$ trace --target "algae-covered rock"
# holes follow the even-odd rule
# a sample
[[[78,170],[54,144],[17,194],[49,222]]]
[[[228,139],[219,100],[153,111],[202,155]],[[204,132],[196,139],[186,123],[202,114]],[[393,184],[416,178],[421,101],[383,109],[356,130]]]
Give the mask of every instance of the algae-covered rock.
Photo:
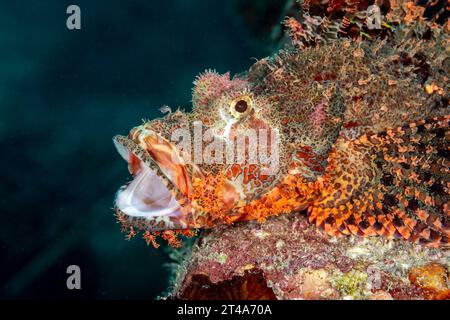
[[[429,248],[400,240],[378,238],[348,237],[335,238],[327,235],[319,229],[310,225],[302,213],[269,218],[264,224],[254,222],[223,226],[205,232],[193,247],[192,254],[186,263],[186,272],[177,276],[175,289],[170,295],[175,298],[216,298],[217,285],[226,291],[232,292],[233,298],[246,298],[248,293],[242,296],[238,294],[241,284],[254,278],[254,274],[258,275],[258,286],[255,285],[253,294],[266,296],[269,291],[278,299],[368,299],[372,300],[437,299],[449,298],[443,293],[448,292],[447,266],[450,262],[450,256],[448,251],[436,248]],[[204,288],[206,282],[211,289]],[[217,257],[228,256],[226,260]],[[203,281],[197,280],[200,274]]]

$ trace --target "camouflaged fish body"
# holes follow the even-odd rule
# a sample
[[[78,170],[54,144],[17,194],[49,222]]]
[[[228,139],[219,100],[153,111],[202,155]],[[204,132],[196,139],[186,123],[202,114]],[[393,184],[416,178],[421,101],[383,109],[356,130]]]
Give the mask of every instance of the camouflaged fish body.
[[[193,110],[189,114],[177,111],[134,128],[127,137],[117,136],[114,141],[121,154],[127,161],[134,180],[118,192],[116,203],[117,216],[123,227],[132,236],[139,230],[144,231],[144,240],[157,246],[154,237],[160,235],[174,245],[179,245],[178,234],[190,236],[188,229],[209,228],[221,223],[249,220],[263,221],[269,216],[306,210],[310,221],[333,236],[353,235],[394,237],[434,246],[448,247],[450,226],[449,215],[449,128],[448,89],[449,62],[448,29],[421,20],[417,22],[404,7],[402,13],[391,13],[390,19],[403,22],[394,27],[389,26],[390,37],[370,41],[354,40],[337,33],[333,37],[331,24],[323,19],[312,24],[309,16],[300,23],[290,19],[286,21],[293,44],[272,57],[257,61],[246,74],[231,78],[208,70],[197,78],[193,91]],[[231,140],[247,129],[263,129],[279,136],[279,164],[275,175],[262,174],[263,165],[245,162],[240,164],[214,163],[188,164],[172,141],[174,131],[185,129],[194,135],[196,122],[202,122],[202,133],[212,128],[225,141]]]

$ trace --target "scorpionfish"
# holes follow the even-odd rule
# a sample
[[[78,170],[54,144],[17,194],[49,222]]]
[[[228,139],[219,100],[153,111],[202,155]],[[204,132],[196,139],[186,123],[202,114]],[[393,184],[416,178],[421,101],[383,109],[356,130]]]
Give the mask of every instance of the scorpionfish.
[[[305,1],[300,19],[286,18],[285,23],[289,42],[276,54],[258,61],[247,71],[233,77],[228,73],[222,74],[208,70],[198,76],[194,83],[191,112],[165,110],[165,115],[133,128],[127,136],[115,136],[113,140],[121,156],[126,160],[133,179],[118,191],[115,202],[116,215],[129,239],[141,231],[146,242],[158,247],[157,236],[161,237],[174,246],[180,246],[180,236],[192,236],[197,229],[250,220],[262,222],[274,215],[305,212],[311,222],[331,236],[380,236],[403,239],[433,247],[449,247],[450,226],[449,121],[448,95],[450,70],[448,24],[443,26],[420,18],[420,10],[409,1],[393,0],[380,30],[365,30],[363,11],[354,7],[360,1],[342,1],[340,9],[344,14],[335,20],[312,15]],[[269,173],[268,162],[254,161],[250,148],[272,150],[276,146],[276,166]],[[219,146],[230,145],[244,136],[240,161],[224,161],[231,150]],[[251,131],[266,133],[266,139],[250,140],[244,133]],[[209,152],[208,160],[192,161],[200,151],[202,156]],[[199,151],[198,145],[208,141],[209,145]]]

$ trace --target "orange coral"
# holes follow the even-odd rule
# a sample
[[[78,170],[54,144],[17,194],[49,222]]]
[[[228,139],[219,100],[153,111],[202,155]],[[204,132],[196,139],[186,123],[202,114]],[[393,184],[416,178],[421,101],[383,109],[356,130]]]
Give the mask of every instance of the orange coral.
[[[437,263],[430,263],[424,266],[411,269],[409,273],[409,278],[412,283],[423,290],[424,295],[425,299],[430,300],[450,300],[450,290],[448,286],[448,273],[445,267]]]

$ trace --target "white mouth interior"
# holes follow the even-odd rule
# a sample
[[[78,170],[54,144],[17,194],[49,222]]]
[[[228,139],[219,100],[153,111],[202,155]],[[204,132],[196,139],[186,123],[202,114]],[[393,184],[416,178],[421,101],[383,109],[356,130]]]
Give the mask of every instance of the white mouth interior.
[[[135,172],[133,181],[125,187],[119,190],[116,196],[115,206],[128,216],[149,218],[165,216],[177,216],[181,215],[180,206],[172,194],[165,185],[163,180],[150,168],[145,165],[140,161],[139,169]],[[121,155],[129,162],[129,154],[125,153],[126,148],[116,145]]]

